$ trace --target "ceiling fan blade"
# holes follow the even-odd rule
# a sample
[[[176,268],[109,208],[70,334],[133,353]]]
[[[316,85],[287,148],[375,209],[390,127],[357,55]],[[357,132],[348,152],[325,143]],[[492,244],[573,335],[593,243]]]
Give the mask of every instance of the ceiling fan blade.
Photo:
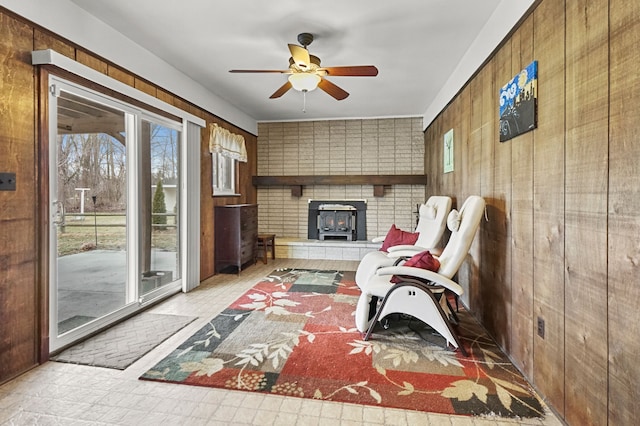
[[[303,70],[307,70],[310,66],[311,60],[309,53],[306,48],[293,44],[288,44],[288,46],[294,61],[299,68]]]
[[[318,85],[319,88],[324,91],[337,100],[342,100],[349,96],[349,93],[344,90],[333,83],[321,77],[321,80]]]
[[[290,73],[290,70],[242,70],[232,69],[234,70],[229,70],[230,73]]]
[[[274,92],[270,97],[270,99],[273,99],[278,98],[285,94],[286,92],[292,88],[291,82],[287,81],[287,82]]]
[[[327,75],[334,76],[375,76],[378,74],[378,70],[375,66],[369,65],[364,66],[348,66],[328,67],[324,67],[320,69],[327,72]]]

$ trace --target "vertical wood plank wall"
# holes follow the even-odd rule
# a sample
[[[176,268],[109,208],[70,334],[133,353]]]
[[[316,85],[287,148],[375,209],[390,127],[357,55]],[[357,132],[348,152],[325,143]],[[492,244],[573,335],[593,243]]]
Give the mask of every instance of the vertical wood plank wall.
[[[609,418],[611,424],[637,424],[640,418],[640,369],[639,365],[640,307],[640,144],[639,136],[640,102],[640,83],[640,3],[621,0],[609,0],[609,23],[609,121],[608,152],[609,166],[607,216],[608,220],[607,237],[608,250],[599,254],[607,258],[607,305]]]
[[[565,374],[564,355],[565,351],[564,284],[564,165],[565,146],[564,121],[565,112],[564,49],[564,32],[565,12],[565,0],[553,1],[546,0],[534,11],[534,59],[538,60],[538,128],[534,133],[533,153],[534,171],[533,205],[534,283],[534,327],[539,317],[545,321],[544,339],[534,332],[534,380],[560,414],[564,414],[564,398]],[[515,139],[509,142],[514,144],[519,142]]]
[[[488,222],[483,222],[476,241],[481,250],[471,252],[471,264],[478,265],[474,275],[459,274],[470,308],[559,415],[570,425],[634,425],[639,417],[640,384],[640,279],[640,96],[640,3],[620,0],[541,0],[425,132],[426,170],[431,177],[428,192],[456,197],[459,207],[468,194],[481,194],[487,201]],[[497,130],[498,88],[534,60],[538,61],[538,129],[500,144]],[[444,133],[453,127],[455,138],[455,176],[443,175],[442,146]],[[544,339],[537,334],[537,317],[545,320]]]
[[[534,287],[533,244],[533,132],[529,132],[518,137],[518,144],[511,144],[512,179],[511,244],[512,267],[511,271],[512,321],[510,334],[512,359],[527,377],[533,377],[533,363],[534,316],[533,291]],[[533,40],[532,35],[534,18],[530,15],[515,32],[511,41],[512,63],[511,72],[512,76],[524,69],[533,59]]]
[[[238,173],[241,197],[225,198],[213,198],[211,192],[211,157],[208,150],[209,130],[202,129],[201,155],[201,280],[213,275],[214,237],[213,221],[214,205],[221,204],[256,202],[256,193],[250,178],[256,174],[257,137],[218,118],[211,112],[205,111],[104,59],[99,57],[0,8],[0,61],[2,68],[0,75],[0,172],[16,172],[16,191],[0,191],[0,240],[3,244],[0,257],[0,384],[37,365],[39,361],[40,327],[42,315],[47,313],[45,304],[47,285],[39,271],[46,270],[45,260],[41,258],[38,213],[44,208],[39,204],[38,193],[39,184],[47,182],[48,176],[39,176],[38,163],[39,151],[37,107],[38,93],[35,68],[31,64],[31,51],[49,48],[205,120],[207,124],[215,123],[245,137],[249,161],[240,165]]]
[[[607,385],[607,322],[601,320],[607,316],[607,272],[607,256],[603,249],[601,256],[589,256],[587,250],[593,246],[604,248],[607,244],[608,110],[609,91],[608,82],[608,3],[581,0],[566,2],[566,82],[565,135],[565,325],[565,363],[567,380],[565,388],[566,396],[565,412],[574,424],[605,424],[607,420],[607,400],[598,396]]]
[[[37,176],[33,166],[36,160],[35,115],[34,101],[35,83],[35,73],[26,60],[30,59],[28,53],[33,43],[33,32],[28,25],[0,14],[0,62],[8,69],[0,75],[0,172],[16,172],[17,191],[0,191],[0,240],[5,248],[0,253],[0,380],[35,365],[38,346],[34,333],[38,326],[36,296],[37,292],[36,271],[35,213]]]

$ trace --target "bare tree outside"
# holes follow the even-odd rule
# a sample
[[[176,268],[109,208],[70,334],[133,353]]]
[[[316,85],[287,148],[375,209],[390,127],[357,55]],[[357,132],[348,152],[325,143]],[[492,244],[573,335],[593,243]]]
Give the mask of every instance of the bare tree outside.
[[[123,132],[110,134],[102,133],[78,133],[58,134],[58,200],[64,200],[66,215],[66,225],[60,229],[60,255],[76,253],[84,250],[96,248],[92,244],[94,231],[91,225],[97,226],[98,246],[103,249],[122,249],[126,244],[126,239],[127,177],[125,136]],[[178,148],[180,132],[152,122],[145,122],[149,125],[150,143],[151,171],[150,182],[161,182],[161,189],[169,187],[175,192],[178,182]],[[177,200],[175,194],[171,205],[166,206],[166,223],[173,226],[153,230],[153,245],[166,250],[176,250],[175,219]],[[83,194],[85,211],[81,214],[82,198]],[[79,191],[80,188],[88,188],[88,191]]]

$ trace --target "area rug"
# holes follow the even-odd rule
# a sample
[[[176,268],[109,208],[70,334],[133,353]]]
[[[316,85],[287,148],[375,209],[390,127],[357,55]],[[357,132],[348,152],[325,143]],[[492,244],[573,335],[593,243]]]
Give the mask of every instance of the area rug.
[[[191,317],[143,312],[55,355],[50,360],[62,362],[103,367],[123,370],[197,318]]]
[[[289,269],[280,269],[272,272],[140,378],[147,380],[268,393],[282,395],[450,414],[475,415],[493,415],[509,417],[542,417],[544,410],[534,391],[473,318],[461,309],[459,331],[470,356],[445,348],[431,330],[417,321],[404,318],[390,320],[390,328],[378,327],[367,342],[354,326],[354,313],[359,290],[355,284],[353,272]]]

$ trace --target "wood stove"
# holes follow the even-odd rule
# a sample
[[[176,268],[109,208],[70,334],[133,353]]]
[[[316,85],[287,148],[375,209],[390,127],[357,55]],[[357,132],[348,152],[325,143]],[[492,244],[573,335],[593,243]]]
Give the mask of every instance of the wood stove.
[[[308,238],[324,240],[327,239],[344,239],[348,241],[361,240],[366,240],[366,200],[332,200],[328,201],[320,200],[309,200],[308,223]]]
[[[352,241],[354,238],[357,208],[350,205],[338,204],[323,204],[318,207],[318,234],[320,240],[325,240],[327,237],[339,239],[344,238],[348,241]]]

